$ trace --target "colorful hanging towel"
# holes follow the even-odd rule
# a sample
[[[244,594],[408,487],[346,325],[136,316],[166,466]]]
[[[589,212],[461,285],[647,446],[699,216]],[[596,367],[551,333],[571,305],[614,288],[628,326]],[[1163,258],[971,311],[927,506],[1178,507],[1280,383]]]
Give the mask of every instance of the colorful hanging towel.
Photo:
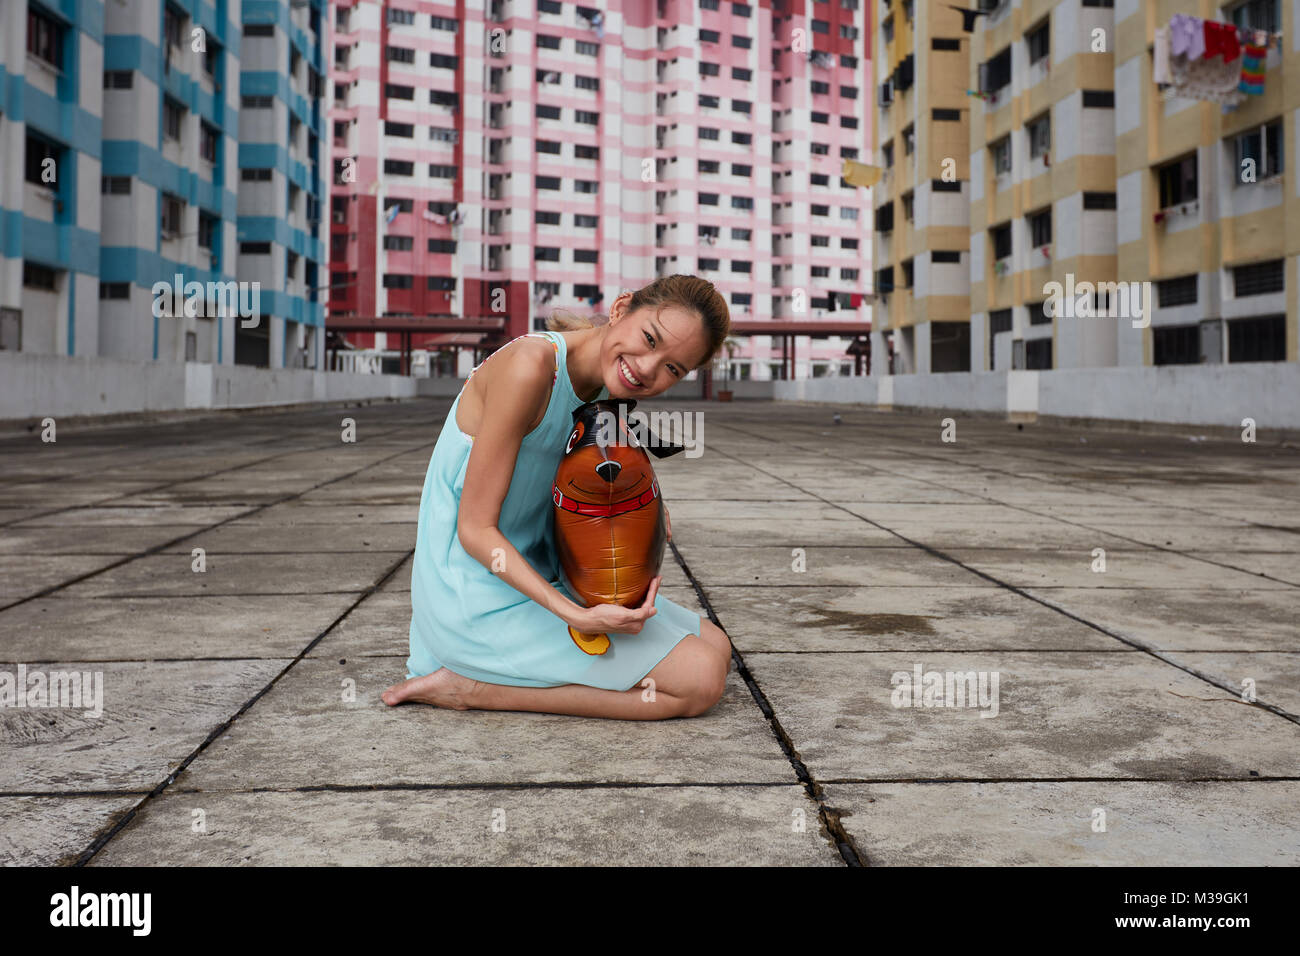
[[[1172,55],[1182,55],[1192,62],[1205,55],[1205,33],[1203,20],[1183,14],[1175,14],[1170,20],[1171,51]]]
[[[1244,48],[1238,90],[1249,95],[1262,95],[1264,91],[1264,60],[1267,55],[1267,47],[1257,45],[1253,43],[1247,43]]]

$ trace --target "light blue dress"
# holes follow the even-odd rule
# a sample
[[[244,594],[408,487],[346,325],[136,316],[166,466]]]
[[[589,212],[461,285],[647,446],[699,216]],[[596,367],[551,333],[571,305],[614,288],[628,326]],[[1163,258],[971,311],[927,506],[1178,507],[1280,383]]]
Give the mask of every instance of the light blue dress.
[[[408,678],[428,674],[443,666],[463,676],[496,684],[539,687],[579,684],[621,691],[633,688],[688,634],[700,634],[701,616],[658,594],[655,613],[636,635],[610,632],[611,648],[603,655],[587,655],[571,639],[565,621],[511,586],[466,552],[457,536],[458,509],[473,439],[460,430],[455,419],[463,387],[447,417],[431,457],[421,500],[411,582],[412,616],[409,633]],[[522,440],[510,486],[501,507],[497,527],[539,574],[558,590],[569,595],[561,581],[555,547],[551,489],[573,423],[572,412],[584,403],[573,390],[567,371],[567,343],[559,332],[528,333],[550,339],[556,350],[556,372],[546,413],[540,424]],[[603,386],[598,398],[610,397]]]

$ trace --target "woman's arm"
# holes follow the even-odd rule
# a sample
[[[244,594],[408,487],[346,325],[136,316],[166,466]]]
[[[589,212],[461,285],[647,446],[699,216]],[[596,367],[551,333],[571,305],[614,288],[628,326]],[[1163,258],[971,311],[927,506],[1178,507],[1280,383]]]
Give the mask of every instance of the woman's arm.
[[[475,374],[481,376],[490,371],[491,375],[482,382],[483,412],[471,448],[458,514],[458,538],[465,551],[517,590],[578,629],[586,630],[597,619],[611,630],[636,634],[643,620],[657,612],[652,603],[657,588],[652,588],[642,608],[634,609],[601,605],[602,612],[597,618],[549,584],[514,547],[498,527],[500,511],[512,480],[519,449],[539,408],[545,407],[553,382],[555,354],[549,342],[530,349],[536,340],[527,340],[502,353]]]

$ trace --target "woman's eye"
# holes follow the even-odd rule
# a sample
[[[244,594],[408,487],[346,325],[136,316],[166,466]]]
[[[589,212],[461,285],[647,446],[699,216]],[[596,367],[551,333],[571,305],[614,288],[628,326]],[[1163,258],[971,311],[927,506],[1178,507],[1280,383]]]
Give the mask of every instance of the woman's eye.
[[[652,336],[648,332],[644,332],[647,341],[651,344],[652,348],[654,343]]]

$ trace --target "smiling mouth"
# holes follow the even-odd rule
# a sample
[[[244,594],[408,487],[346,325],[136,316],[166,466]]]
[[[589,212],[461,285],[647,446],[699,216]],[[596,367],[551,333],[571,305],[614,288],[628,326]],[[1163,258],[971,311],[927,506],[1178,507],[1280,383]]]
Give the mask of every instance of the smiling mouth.
[[[606,488],[604,491],[596,492],[591,491],[580,486],[571,478],[567,484],[589,498],[598,499],[602,497],[607,497],[610,489]],[[643,471],[638,477],[637,482],[633,483],[627,490],[637,487],[645,478],[645,474]]]
[[[620,356],[618,363],[620,374],[625,384],[630,388],[642,388],[644,385],[632,377],[630,369],[626,362]]]

